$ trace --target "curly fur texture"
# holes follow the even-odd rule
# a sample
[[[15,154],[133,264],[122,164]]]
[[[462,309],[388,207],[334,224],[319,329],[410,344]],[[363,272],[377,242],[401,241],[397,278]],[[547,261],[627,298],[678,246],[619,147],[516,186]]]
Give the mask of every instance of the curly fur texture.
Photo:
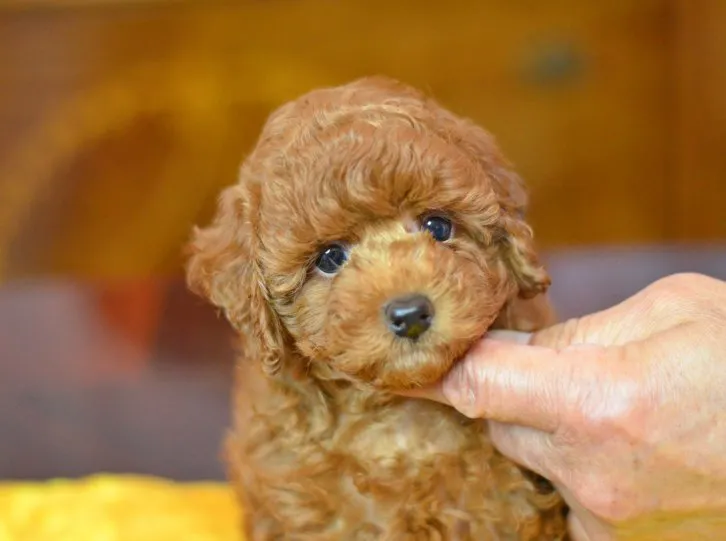
[[[548,540],[565,538],[561,497],[493,449],[485,421],[469,419],[442,405],[401,397],[394,392],[436,382],[490,327],[531,330],[552,322],[546,295],[550,278],[539,262],[524,215],[527,195],[522,181],[503,158],[491,136],[480,127],[449,112],[419,91],[387,78],[373,76],[338,87],[314,90],[271,114],[255,148],[242,165],[239,182],[222,193],[215,222],[195,231],[187,270],[190,287],[222,310],[243,341],[237,371],[233,426],[225,445],[229,469],[245,513],[249,540],[337,541],[342,540]],[[398,338],[383,324],[382,307],[389,299],[411,293],[425,294],[437,309],[433,325],[417,342]],[[350,257],[337,275],[329,278],[313,271],[316,255],[331,241],[350,246]],[[452,240],[438,243],[417,225],[419,217],[431,211],[446,214],[456,225]]]

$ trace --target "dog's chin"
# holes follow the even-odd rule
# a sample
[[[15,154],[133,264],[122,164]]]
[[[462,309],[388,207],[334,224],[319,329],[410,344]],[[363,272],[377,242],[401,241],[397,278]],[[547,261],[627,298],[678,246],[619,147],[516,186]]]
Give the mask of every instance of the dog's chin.
[[[356,381],[367,387],[384,392],[399,393],[428,387],[436,384],[450,371],[454,364],[464,357],[477,340],[469,340],[455,344],[449,344],[436,348],[424,348],[385,358],[369,365],[363,370],[352,373],[346,374],[346,378]]]

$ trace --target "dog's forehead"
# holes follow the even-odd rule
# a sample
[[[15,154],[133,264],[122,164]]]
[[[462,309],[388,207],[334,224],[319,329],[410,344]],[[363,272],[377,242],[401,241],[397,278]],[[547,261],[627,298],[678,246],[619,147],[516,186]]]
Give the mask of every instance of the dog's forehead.
[[[275,257],[299,264],[320,246],[338,240],[356,240],[351,237],[364,225],[380,220],[399,216],[403,213],[416,214],[431,210],[441,210],[486,221],[485,216],[491,216],[497,200],[486,172],[455,145],[403,121],[372,123],[362,120],[354,120],[341,129],[320,132],[315,138],[270,156],[260,188],[259,233],[263,246]]]
[[[486,158],[493,151],[486,133],[481,131],[474,136],[451,114],[415,91],[383,81],[383,86],[366,82],[315,92],[285,106],[272,115],[250,160],[248,181],[258,186],[258,231],[263,250],[275,257],[299,264],[320,246],[338,240],[347,240],[366,223],[402,215],[404,211],[409,215],[431,210],[442,210],[474,218],[486,224],[496,212],[497,199]]]

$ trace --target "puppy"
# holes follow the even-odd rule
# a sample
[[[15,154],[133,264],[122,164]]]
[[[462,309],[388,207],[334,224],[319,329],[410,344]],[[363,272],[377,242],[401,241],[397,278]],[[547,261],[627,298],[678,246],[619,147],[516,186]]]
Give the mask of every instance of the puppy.
[[[233,427],[226,440],[225,457],[245,515],[244,528],[249,541],[563,540],[565,529],[562,499],[548,486],[498,453],[489,440],[486,421],[469,419],[444,405],[402,397],[399,392],[437,382],[489,328],[532,330],[552,322],[545,295],[550,279],[537,260],[530,229],[524,219],[526,195],[523,183],[505,161],[488,132],[449,112],[421,92],[388,78],[374,77],[311,92],[271,113],[255,148],[243,163],[238,183],[222,192],[214,223],[193,233],[187,271],[189,287],[222,310],[242,341],[236,377]]]

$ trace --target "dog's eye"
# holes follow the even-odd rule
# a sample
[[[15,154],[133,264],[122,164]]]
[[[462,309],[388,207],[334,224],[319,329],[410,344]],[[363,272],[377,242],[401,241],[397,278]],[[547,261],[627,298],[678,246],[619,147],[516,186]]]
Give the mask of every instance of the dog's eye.
[[[427,231],[430,232],[434,239],[440,242],[448,241],[453,236],[453,226],[452,221],[444,217],[434,215],[425,217],[424,218],[421,223],[422,228]]]
[[[315,263],[316,268],[322,273],[326,275],[332,275],[337,273],[348,258],[348,253],[346,248],[339,244],[332,244],[323,249],[318,256]]]

